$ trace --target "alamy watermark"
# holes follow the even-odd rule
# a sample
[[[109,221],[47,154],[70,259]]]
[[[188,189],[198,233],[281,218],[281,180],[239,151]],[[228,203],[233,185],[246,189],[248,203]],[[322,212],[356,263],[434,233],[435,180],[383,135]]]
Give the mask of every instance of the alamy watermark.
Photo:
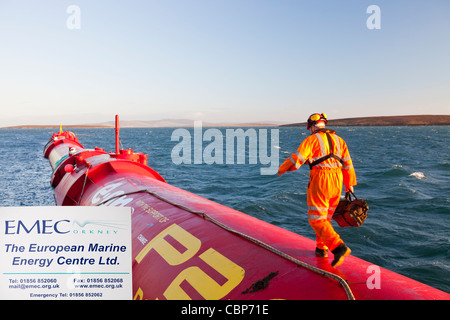
[[[66,13],[70,15],[66,18],[66,27],[70,30],[77,30],[81,29],[81,8],[77,5],[69,5],[66,10]],[[381,29],[381,8],[377,5],[371,5],[366,8],[366,13],[371,15],[366,19],[366,27],[370,30],[377,30]]]
[[[203,131],[202,121],[194,121],[193,136],[189,130],[184,128],[179,128],[174,130],[171,136],[171,140],[180,142],[174,146],[171,153],[171,159],[174,164],[226,164],[260,164],[264,166],[260,168],[260,175],[272,175],[277,173],[279,165],[279,129],[270,129],[270,135],[268,134],[269,130],[261,128],[257,130],[253,128],[248,128],[245,130],[241,128],[231,128],[225,129],[225,134],[220,130],[216,128],[209,128]]]
[[[381,29],[381,10],[379,6],[375,5],[371,5],[367,8],[366,13],[368,14],[372,14],[367,18],[366,23],[366,27],[370,30],[377,30]]]
[[[367,267],[366,272],[367,274],[371,274],[367,279],[366,284],[367,288],[371,290],[376,289],[381,289],[381,270],[379,266],[375,265],[371,265]]]
[[[66,27],[70,30],[77,30],[81,29],[81,10],[79,6],[75,5],[71,5],[67,7],[66,12],[66,13],[70,15],[67,17],[66,23]]]

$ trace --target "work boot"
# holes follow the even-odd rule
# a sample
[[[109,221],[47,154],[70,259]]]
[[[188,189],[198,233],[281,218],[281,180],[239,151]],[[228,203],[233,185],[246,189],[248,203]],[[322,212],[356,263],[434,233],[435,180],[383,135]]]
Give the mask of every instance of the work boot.
[[[316,246],[315,253],[316,257],[324,258],[328,257],[328,250],[326,249],[321,249],[317,247]]]
[[[343,243],[342,243],[331,252],[334,254],[334,259],[331,264],[332,267],[335,268],[342,264],[344,262],[344,258],[350,254],[351,252],[350,248],[349,248]]]

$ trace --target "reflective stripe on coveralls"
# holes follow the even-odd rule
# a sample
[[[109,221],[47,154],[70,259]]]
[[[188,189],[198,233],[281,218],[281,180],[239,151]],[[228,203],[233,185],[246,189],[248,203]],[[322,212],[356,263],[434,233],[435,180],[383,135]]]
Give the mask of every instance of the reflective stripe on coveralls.
[[[327,249],[334,250],[339,244],[343,243],[339,235],[335,231],[330,222],[334,212],[340,199],[343,178],[340,168],[329,168],[325,169],[315,169],[310,171],[310,181],[307,192],[308,220],[316,235],[316,246],[320,249]]]
[[[299,169],[304,164],[309,162],[310,163],[327,155],[332,152],[341,158],[341,163],[333,158],[328,159],[316,165],[312,170],[331,168],[341,168],[343,175],[343,181],[346,187],[346,191],[348,191],[348,187],[356,185],[356,178],[351,157],[350,156],[347,146],[344,140],[335,134],[334,130],[327,130],[317,132],[311,135],[304,140],[299,147],[296,152],[291,154],[279,168],[279,173],[283,174],[288,171],[293,171]],[[327,131],[331,136],[333,140],[333,150],[329,150],[325,132],[323,131]]]
[[[288,171],[298,170],[306,162],[312,163],[316,160],[333,153],[341,162],[335,158],[331,157],[315,165],[310,171],[310,180],[308,185],[307,200],[309,222],[316,234],[316,244],[319,249],[334,249],[343,242],[333,228],[330,221],[336,207],[339,202],[343,182],[346,187],[346,192],[348,187],[356,185],[356,178],[351,158],[344,140],[335,134],[333,130],[324,129],[316,132],[305,139],[294,153],[280,166],[279,171],[282,174]],[[326,133],[330,134],[330,138],[334,140],[330,146]]]

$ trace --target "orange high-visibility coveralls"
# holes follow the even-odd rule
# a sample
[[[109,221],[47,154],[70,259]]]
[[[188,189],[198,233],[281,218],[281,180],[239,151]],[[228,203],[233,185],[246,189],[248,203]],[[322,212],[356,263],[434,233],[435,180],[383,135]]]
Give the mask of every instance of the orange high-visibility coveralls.
[[[334,130],[325,129],[321,129],[316,131],[303,141],[297,150],[297,152],[292,154],[280,167],[278,171],[280,175],[288,171],[293,171],[299,169],[301,165],[307,162],[310,163],[333,152],[341,161],[334,158],[330,158],[312,167],[310,171],[310,178],[307,191],[307,201],[309,222],[316,234],[316,242],[317,248],[333,250],[343,242],[331,224],[331,218],[339,202],[343,183],[347,186],[345,191],[349,191],[349,187],[356,185],[356,177],[351,158],[346,143],[341,137],[337,136]],[[327,131],[332,140],[333,150],[330,149],[326,133]]]

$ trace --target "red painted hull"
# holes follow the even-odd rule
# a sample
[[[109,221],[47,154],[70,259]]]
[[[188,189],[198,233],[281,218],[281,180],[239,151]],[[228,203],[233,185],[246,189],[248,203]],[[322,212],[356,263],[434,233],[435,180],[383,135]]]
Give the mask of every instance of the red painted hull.
[[[160,175],[146,165],[146,157],[132,152],[107,153],[100,149],[86,150],[72,137],[65,137],[53,142],[54,136],[45,147],[44,154],[50,161],[54,170],[51,183],[55,188],[56,205],[95,205],[126,206],[132,208],[132,251],[133,293],[135,299],[240,299],[419,299],[449,299],[449,294],[352,256],[347,257],[343,265],[335,269],[330,266],[331,258],[316,258],[314,252],[316,242],[175,187],[166,183]],[[71,156],[61,158],[62,151],[70,146],[75,146],[77,153]],[[74,164],[74,170],[67,173],[64,169],[67,164]]]

